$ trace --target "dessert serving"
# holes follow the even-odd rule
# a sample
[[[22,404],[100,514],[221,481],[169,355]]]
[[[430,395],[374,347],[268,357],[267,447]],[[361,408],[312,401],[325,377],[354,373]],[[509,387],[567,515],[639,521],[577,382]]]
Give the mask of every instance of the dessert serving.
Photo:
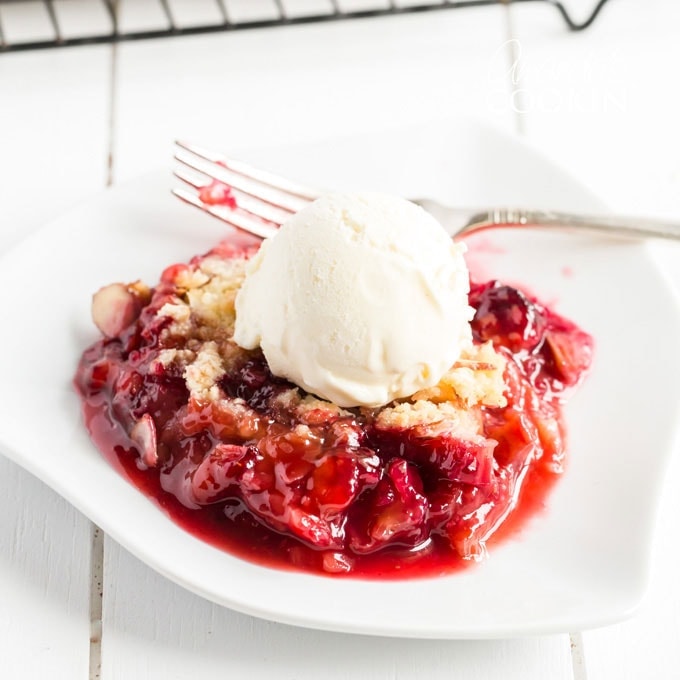
[[[92,312],[103,338],[84,352],[75,379],[90,434],[101,451],[178,523],[212,544],[259,563],[334,575],[397,577],[443,574],[484,557],[489,540],[507,533],[540,504],[563,468],[565,452],[561,405],[566,391],[578,383],[590,364],[592,341],[586,333],[523,291],[496,281],[469,283],[462,245],[454,243],[428,214],[406,201],[378,195],[332,195],[321,198],[291,218],[274,237],[264,242],[231,235],[206,254],[167,268],[153,289],[140,282],[111,284],[95,293]]]

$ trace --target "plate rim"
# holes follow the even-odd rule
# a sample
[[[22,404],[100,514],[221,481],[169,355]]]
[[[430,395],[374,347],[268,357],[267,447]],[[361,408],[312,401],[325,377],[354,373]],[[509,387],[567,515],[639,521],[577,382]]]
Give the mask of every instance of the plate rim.
[[[544,623],[531,626],[517,627],[511,623],[499,624],[494,628],[484,627],[469,630],[453,629],[449,631],[434,631],[423,628],[414,631],[396,627],[375,628],[365,629],[360,624],[346,625],[331,622],[311,621],[270,611],[261,611],[236,601],[217,602],[238,611],[267,619],[309,628],[342,632],[405,637],[460,639],[479,639],[505,637],[518,634],[540,634],[562,632],[584,627],[575,622],[565,628],[566,621],[556,622],[553,627]],[[115,525],[69,492],[59,480],[45,479],[45,471],[27,455],[13,450],[2,441],[3,430],[0,425],[0,445],[2,454],[7,452],[8,457],[46,483],[92,520],[97,522],[114,539],[161,574],[196,594],[209,600],[216,601],[210,592],[189,580],[179,578],[177,573],[164,568],[164,564],[155,559],[154,555],[133,548]],[[48,223],[9,250],[0,257],[0,267],[34,242],[53,230],[58,232],[62,224],[81,211],[85,211],[100,204],[102,200],[120,195],[129,188],[140,184],[138,179],[114,187],[98,194],[89,200]],[[595,627],[616,621],[633,613],[641,603],[641,596],[632,601],[623,604],[619,611],[607,616],[594,617],[586,627]],[[524,141],[513,137],[524,149],[529,148]],[[556,170],[562,172],[548,159],[543,159]],[[651,262],[659,272],[658,264],[652,258]],[[250,564],[249,568],[267,569]],[[155,178],[159,170],[148,175]],[[590,197],[595,196],[588,190]],[[677,428],[675,434],[677,440],[678,434]],[[177,531],[184,531],[176,526]],[[134,488],[135,493],[142,495]]]

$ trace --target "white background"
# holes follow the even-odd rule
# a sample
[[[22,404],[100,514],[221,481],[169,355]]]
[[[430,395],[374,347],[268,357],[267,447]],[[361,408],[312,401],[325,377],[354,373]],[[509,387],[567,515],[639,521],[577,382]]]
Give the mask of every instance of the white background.
[[[680,40],[680,5],[672,0],[611,0],[593,26],[583,33],[569,33],[554,8],[542,3],[436,12],[398,17],[121,44],[0,55],[0,252],[62,211],[112,184],[170,164],[171,140],[184,137],[225,149],[306,141],[339,134],[383,129],[461,114],[472,115],[530,140],[600,195],[616,211],[680,218]],[[196,598],[139,563],[40,482],[0,456],[0,654],[3,678],[112,679],[224,678],[454,678],[458,679],[680,678],[680,554],[677,543],[680,502],[673,490],[680,463],[675,455],[659,520],[652,584],[644,606],[632,620],[600,630],[530,639],[477,642],[400,641],[311,632],[251,619]],[[7,38],[27,40],[48,35],[49,28],[38,2],[0,8]],[[65,35],[86,25],[103,32],[106,20],[88,0],[57,1]],[[165,20],[153,2],[121,1],[122,28],[162,27]],[[210,2],[171,2],[178,21],[219,21]],[[234,18],[271,14],[273,2],[234,2]],[[285,0],[290,11],[308,11],[326,0]],[[594,0],[566,0],[577,18],[585,17]],[[677,248],[664,251],[667,263],[678,265]],[[343,0],[344,8],[372,3]]]

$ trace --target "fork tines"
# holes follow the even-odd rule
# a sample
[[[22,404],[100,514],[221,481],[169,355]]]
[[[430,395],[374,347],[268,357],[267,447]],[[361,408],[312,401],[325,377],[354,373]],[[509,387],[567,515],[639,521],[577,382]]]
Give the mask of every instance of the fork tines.
[[[182,200],[214,216],[236,228],[264,238],[271,237],[285,220],[317,197],[318,192],[289,180],[210,151],[189,143],[178,141],[175,159],[180,165],[175,171],[175,176],[194,190],[175,188],[172,192]],[[202,200],[202,195],[213,187],[222,188],[235,200],[235,207],[230,201],[218,202]]]

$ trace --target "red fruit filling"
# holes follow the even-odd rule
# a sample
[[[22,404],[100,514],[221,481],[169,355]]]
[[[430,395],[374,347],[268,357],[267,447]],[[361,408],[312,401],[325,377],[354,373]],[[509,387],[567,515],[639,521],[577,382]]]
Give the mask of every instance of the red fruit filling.
[[[206,541],[248,559],[275,566],[333,574],[391,577],[443,574],[483,556],[490,537],[507,533],[541,505],[549,487],[562,470],[565,446],[559,406],[565,389],[576,385],[590,364],[592,343],[587,333],[519,290],[495,281],[471,285],[470,304],[477,310],[472,325],[475,344],[489,342],[504,359],[505,405],[476,404],[468,407],[479,432],[462,431],[446,415],[464,407],[456,395],[447,397],[449,410],[441,409],[442,391],[428,412],[420,399],[413,412],[445,414],[407,422],[381,417],[381,409],[341,409],[309,396],[290,383],[272,375],[261,352],[235,349],[227,331],[213,328],[210,337],[227,367],[218,374],[209,396],[196,394],[188,388],[188,367],[163,359],[165,352],[196,355],[207,331],[185,319],[186,336],[172,332],[172,314],[159,312],[188,296],[182,280],[207,258],[196,258],[191,264],[168,267],[153,292],[136,286],[111,289],[116,303],[108,320],[105,305],[97,304],[97,321],[106,336],[83,354],[74,383],[83,399],[86,422],[96,444],[141,490],[157,501],[174,520]],[[208,255],[227,261],[250,254],[244,248],[222,244]],[[494,367],[480,362],[480,371]]]
[[[234,210],[237,206],[236,198],[233,194],[231,187],[217,180],[213,180],[211,183],[204,186],[199,190],[199,198],[205,205],[224,205]]]

